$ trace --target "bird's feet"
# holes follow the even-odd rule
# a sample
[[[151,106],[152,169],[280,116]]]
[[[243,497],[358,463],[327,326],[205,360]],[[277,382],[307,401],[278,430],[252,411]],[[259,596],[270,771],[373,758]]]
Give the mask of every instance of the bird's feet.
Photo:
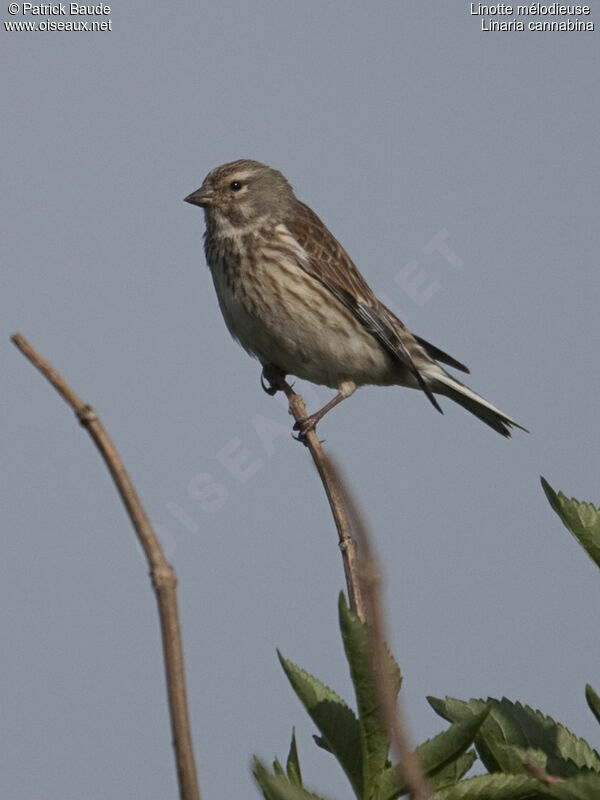
[[[280,386],[278,384],[285,379],[285,373],[277,367],[273,365],[264,365],[261,375],[261,385],[263,389],[268,395],[273,396],[280,390]]]
[[[337,395],[320,409],[312,414],[304,418],[297,421],[292,428],[299,433],[297,439],[306,443],[306,437],[309,432],[315,429],[317,424],[325,415],[329,411],[341,402],[347,394],[339,391]],[[355,387],[353,386],[352,392]]]
[[[297,439],[300,441],[304,441],[308,433],[316,428],[316,425],[321,416],[317,413],[296,421],[292,429],[298,434]]]

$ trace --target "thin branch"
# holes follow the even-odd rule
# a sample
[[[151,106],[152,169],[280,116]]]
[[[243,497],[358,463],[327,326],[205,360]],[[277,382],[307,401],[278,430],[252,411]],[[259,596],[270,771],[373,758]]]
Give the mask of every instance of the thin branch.
[[[160,619],[172,731],[181,800],[196,800],[200,798],[191,737],[187,704],[183,655],[176,595],[177,579],[173,568],[168,562],[138,496],[115,447],[92,407],[84,403],[53,368],[18,332],[10,338],[23,354],[44,376],[73,410],[80,422],[87,430],[102,455],[125,506],[148,562],[153,586],[156,595]]]
[[[408,786],[410,797],[414,800],[428,800],[431,796],[431,791],[418,759],[410,747],[400,704],[397,700],[394,686],[388,663],[388,655],[386,649],[386,627],[382,596],[380,570],[367,528],[352,494],[345,485],[335,464],[328,458],[328,471],[344,504],[359,546],[359,572],[362,595],[366,611],[366,619],[371,628],[373,645],[372,658],[378,701],[384,724],[397,757],[402,777]]]
[[[322,481],[336,525],[348,592],[350,608],[361,621],[365,621],[365,610],[361,590],[355,541],[352,537],[348,519],[339,487],[329,469],[329,463],[319,440],[315,428],[305,435],[304,441],[309,450]],[[289,403],[289,412],[298,421],[305,419],[308,415],[302,396],[294,391],[290,385],[281,377],[275,380],[278,389],[285,393]]]

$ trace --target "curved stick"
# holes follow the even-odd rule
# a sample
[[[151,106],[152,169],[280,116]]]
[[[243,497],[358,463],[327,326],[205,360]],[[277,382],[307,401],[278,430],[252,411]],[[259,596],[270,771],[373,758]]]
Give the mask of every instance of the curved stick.
[[[322,481],[330,506],[338,532],[339,544],[342,555],[350,608],[363,623],[366,618],[364,604],[362,596],[355,541],[352,537],[348,519],[338,484],[329,467],[329,463],[316,433],[316,429],[311,429],[301,438],[309,450]],[[288,400],[290,413],[298,422],[307,418],[307,411],[302,396],[293,391],[292,387],[280,376],[276,376],[273,380],[277,388],[284,392]]]
[[[345,485],[336,464],[328,459],[328,470],[332,480],[339,488],[339,493],[357,539],[360,550],[359,569],[359,576],[366,612],[366,619],[372,635],[372,664],[381,716],[392,746],[396,753],[402,776],[408,786],[411,800],[431,800],[431,790],[418,759],[410,747],[400,702],[396,699],[396,695],[387,664],[388,658],[386,642],[386,623],[382,596],[381,573],[370,535],[353,495]]]
[[[53,368],[27,341],[24,337],[17,333],[10,338],[23,354],[47,379],[72,409],[95,443],[107,466],[125,506],[149,565],[152,585],[156,595],[161,627],[169,706],[180,793],[181,800],[200,800],[188,714],[182,646],[176,596],[177,579],[173,568],[166,559],[157,537],[114,445],[92,407],[84,403]]]

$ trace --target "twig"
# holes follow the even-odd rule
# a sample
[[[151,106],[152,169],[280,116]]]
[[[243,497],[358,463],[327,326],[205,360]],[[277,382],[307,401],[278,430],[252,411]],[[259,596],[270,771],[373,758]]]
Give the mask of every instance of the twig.
[[[44,376],[73,410],[80,422],[87,430],[103,457],[125,506],[149,564],[152,584],[156,595],[160,619],[172,731],[181,800],[199,800],[200,796],[194,759],[187,705],[183,656],[176,593],[177,579],[173,568],[166,559],[159,542],[115,447],[92,407],[84,403],[53,368],[18,332],[11,337],[12,341],[25,356]]]
[[[366,615],[362,596],[355,542],[351,534],[349,522],[339,488],[329,469],[329,463],[317,435],[316,430],[312,429],[305,436],[305,441],[321,478],[332,512],[338,533],[340,547],[348,592],[350,608],[361,621],[365,621]],[[289,412],[298,421],[305,419],[308,415],[302,396],[294,391],[290,385],[282,378],[276,378],[275,382],[278,388],[285,393],[289,403]]]
[[[431,796],[431,791],[420,764],[409,745],[400,705],[396,699],[394,686],[388,664],[388,655],[386,649],[386,633],[385,616],[382,603],[380,570],[366,525],[352,494],[345,485],[336,466],[331,459],[327,459],[329,473],[344,504],[359,546],[359,572],[362,594],[366,611],[366,619],[372,630],[373,651],[372,655],[377,694],[384,724],[399,762],[402,777],[408,786],[410,797],[414,800],[428,800]]]

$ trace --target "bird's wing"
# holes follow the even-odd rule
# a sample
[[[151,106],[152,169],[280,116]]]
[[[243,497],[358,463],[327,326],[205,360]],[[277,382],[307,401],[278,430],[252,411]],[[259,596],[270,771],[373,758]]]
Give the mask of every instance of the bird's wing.
[[[470,372],[469,368],[448,354],[422,338],[413,334],[416,340],[431,358],[437,361],[439,361],[456,369],[469,374]]]
[[[350,311],[369,333],[375,337],[388,353],[398,360],[414,377],[419,385],[436,409],[443,413],[431,390],[426,383],[415,361],[429,358],[426,346],[422,345],[398,318],[378,300],[344,249],[312,210],[300,202],[300,213],[283,221],[286,227],[306,254],[307,258],[299,261],[303,269],[320,282]]]
[[[376,297],[342,246],[315,213],[305,204],[298,202],[298,206],[293,216],[285,220],[285,225],[309,258],[309,265],[303,265],[312,276],[317,278],[326,285],[336,285],[358,300],[374,307],[378,302]]]

